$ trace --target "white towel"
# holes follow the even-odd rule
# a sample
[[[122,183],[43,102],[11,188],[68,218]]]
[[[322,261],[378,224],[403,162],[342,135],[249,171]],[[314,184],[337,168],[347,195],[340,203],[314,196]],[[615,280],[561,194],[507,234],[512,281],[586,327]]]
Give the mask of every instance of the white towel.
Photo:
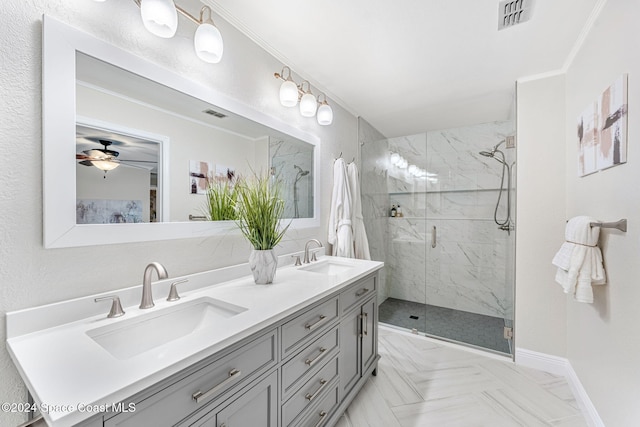
[[[354,246],[354,254],[355,258],[369,260],[371,259],[368,241],[364,224],[358,178],[358,170],[356,164],[353,162],[348,165],[347,171],[348,173],[348,179],[352,200],[352,223]]]
[[[334,163],[334,179],[332,196],[329,219],[328,241],[332,246],[332,255],[353,258],[353,238],[351,220],[352,215],[351,210],[352,200],[349,187],[346,164],[342,158],[337,158]]]
[[[553,259],[552,264],[558,267],[555,279],[563,288],[564,292],[573,295],[578,302],[593,303],[593,296],[592,285],[601,285],[606,283],[606,276],[602,262],[602,255],[600,249],[597,245],[600,227],[591,227],[590,222],[600,222],[593,218],[585,216],[579,216],[568,220],[565,231],[565,241]]]

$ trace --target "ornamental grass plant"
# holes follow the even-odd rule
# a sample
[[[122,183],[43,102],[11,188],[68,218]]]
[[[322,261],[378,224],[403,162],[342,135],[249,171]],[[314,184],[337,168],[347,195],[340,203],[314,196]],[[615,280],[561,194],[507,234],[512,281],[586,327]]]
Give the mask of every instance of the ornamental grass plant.
[[[285,203],[281,196],[281,181],[272,181],[270,175],[255,175],[249,179],[241,179],[236,183],[235,190],[237,194],[236,207],[236,222],[242,233],[249,241],[255,250],[269,250],[274,248],[283,238],[290,224],[282,227],[282,217],[285,207]]]
[[[203,212],[209,221],[237,220],[236,205],[238,193],[234,181],[226,180],[209,180],[208,186],[206,192],[206,204]]]

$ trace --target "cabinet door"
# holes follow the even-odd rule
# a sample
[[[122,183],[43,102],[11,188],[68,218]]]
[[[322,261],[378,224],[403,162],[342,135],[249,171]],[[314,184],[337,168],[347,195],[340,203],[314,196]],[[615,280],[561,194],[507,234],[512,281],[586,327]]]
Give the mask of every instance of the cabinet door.
[[[340,361],[339,365],[340,371],[340,385],[342,389],[341,399],[347,394],[361,377],[361,340],[360,336],[361,324],[361,309],[359,307],[343,316],[340,326]]]
[[[365,303],[362,307],[362,369],[362,373],[376,360],[377,350],[377,303],[375,298]]]
[[[222,405],[211,414],[193,425],[201,427],[277,427],[278,402],[277,393],[277,371],[273,373],[255,385],[239,397],[232,400]]]

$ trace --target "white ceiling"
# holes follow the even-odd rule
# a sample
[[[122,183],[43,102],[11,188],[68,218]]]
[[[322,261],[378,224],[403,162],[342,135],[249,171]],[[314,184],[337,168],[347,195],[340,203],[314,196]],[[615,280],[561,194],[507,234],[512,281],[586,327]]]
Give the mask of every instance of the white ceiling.
[[[355,115],[361,116],[388,137],[407,135],[425,131],[513,118],[515,79],[562,69],[599,0],[535,0],[530,21],[498,32],[498,0],[404,0],[394,1],[372,0],[202,0],[232,24],[329,96],[329,101],[340,104]]]

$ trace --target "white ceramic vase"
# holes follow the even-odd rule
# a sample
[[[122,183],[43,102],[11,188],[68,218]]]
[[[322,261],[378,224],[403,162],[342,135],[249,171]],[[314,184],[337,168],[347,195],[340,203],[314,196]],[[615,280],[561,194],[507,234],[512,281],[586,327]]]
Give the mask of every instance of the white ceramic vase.
[[[257,250],[253,249],[249,257],[249,264],[256,284],[272,284],[277,268],[277,257],[274,250]]]

